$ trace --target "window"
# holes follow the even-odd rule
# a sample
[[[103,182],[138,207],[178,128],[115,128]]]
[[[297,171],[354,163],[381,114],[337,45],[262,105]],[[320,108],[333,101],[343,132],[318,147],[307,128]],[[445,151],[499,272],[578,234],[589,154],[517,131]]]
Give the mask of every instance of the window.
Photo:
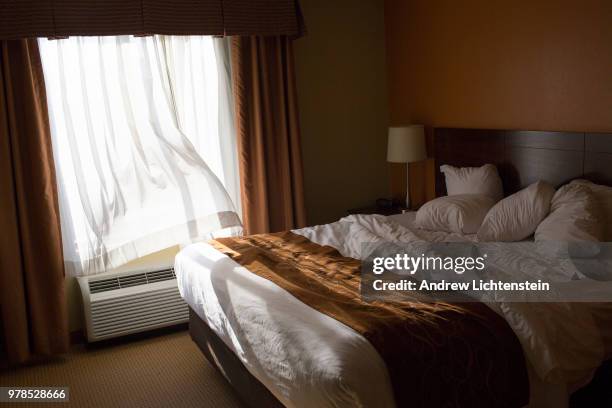
[[[170,246],[238,231],[240,226],[239,184],[235,134],[233,125],[228,56],[224,40],[198,36],[160,36],[142,37],[120,36],[116,37],[75,37],[59,40],[39,40],[45,78],[59,191],[64,253],[69,274],[80,275],[101,272]]]

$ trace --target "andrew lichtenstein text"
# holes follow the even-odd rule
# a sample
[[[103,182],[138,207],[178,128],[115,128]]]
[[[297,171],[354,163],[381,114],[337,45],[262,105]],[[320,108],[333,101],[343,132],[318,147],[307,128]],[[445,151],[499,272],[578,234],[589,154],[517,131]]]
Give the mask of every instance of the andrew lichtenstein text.
[[[389,257],[375,257],[372,261],[372,272],[376,275],[380,275],[387,271],[413,275],[420,271],[428,271],[451,272],[457,275],[462,275],[466,272],[475,271],[479,272],[485,270],[487,254],[480,257],[439,257],[422,255],[415,257],[404,254],[397,254]],[[517,282],[506,282],[491,280],[475,280],[458,282],[450,280],[431,281],[425,280],[417,281],[405,279],[389,281],[381,279],[375,279],[372,283],[372,288],[376,291],[550,291],[550,283],[540,281],[534,282],[529,281]]]

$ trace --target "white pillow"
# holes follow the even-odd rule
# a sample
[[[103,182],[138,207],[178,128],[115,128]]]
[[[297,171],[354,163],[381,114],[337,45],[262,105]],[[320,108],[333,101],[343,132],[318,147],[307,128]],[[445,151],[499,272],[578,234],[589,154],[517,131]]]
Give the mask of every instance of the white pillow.
[[[447,192],[448,196],[463,194],[479,194],[486,195],[497,201],[503,199],[503,190],[501,178],[499,176],[496,166],[490,164],[486,164],[480,167],[465,167],[459,168],[448,165],[441,165],[440,170],[445,176]]]
[[[600,213],[602,220],[601,220],[604,225],[603,238],[606,242],[612,242],[612,187],[596,184],[586,180],[573,180],[570,184],[578,184],[587,187],[593,195],[596,204]]]
[[[553,187],[541,180],[500,201],[489,211],[477,233],[478,240],[485,242],[510,242],[523,240],[533,234],[542,220],[549,214],[551,201],[555,191]]]
[[[468,194],[464,195],[445,196],[430,201],[425,204],[417,211],[415,224],[419,228],[427,230],[451,232],[466,234],[473,234],[477,232],[483,220],[491,207],[495,204],[495,200],[485,195]]]
[[[550,215],[543,220],[536,230],[535,235],[535,241],[557,241],[566,242],[589,241],[594,242],[601,241],[603,237],[603,232],[601,216],[590,189],[583,184],[573,183],[561,187],[552,198]]]

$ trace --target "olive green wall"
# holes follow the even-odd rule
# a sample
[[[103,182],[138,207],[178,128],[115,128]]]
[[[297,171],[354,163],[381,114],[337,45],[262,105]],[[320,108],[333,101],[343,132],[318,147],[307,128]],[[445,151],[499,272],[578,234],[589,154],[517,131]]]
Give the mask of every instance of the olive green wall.
[[[389,195],[389,179],[386,158],[386,133],[388,122],[386,79],[384,0],[300,0],[309,34],[295,42],[295,60],[301,125],[307,214],[310,225],[334,221],[345,215],[347,209],[374,204],[375,198]]]

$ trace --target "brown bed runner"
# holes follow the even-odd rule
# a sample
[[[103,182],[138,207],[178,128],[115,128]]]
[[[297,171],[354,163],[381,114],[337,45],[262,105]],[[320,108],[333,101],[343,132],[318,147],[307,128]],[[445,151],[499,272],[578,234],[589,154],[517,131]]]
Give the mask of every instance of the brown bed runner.
[[[368,339],[386,363],[398,407],[522,407],[528,402],[529,388],[524,358],[517,338],[504,320],[482,303],[464,303],[460,304],[407,302],[365,302],[360,295],[360,261],[342,256],[333,248],[316,244],[301,236],[288,232],[211,240],[211,245],[254,273],[275,283],[309,306],[347,325]]]

